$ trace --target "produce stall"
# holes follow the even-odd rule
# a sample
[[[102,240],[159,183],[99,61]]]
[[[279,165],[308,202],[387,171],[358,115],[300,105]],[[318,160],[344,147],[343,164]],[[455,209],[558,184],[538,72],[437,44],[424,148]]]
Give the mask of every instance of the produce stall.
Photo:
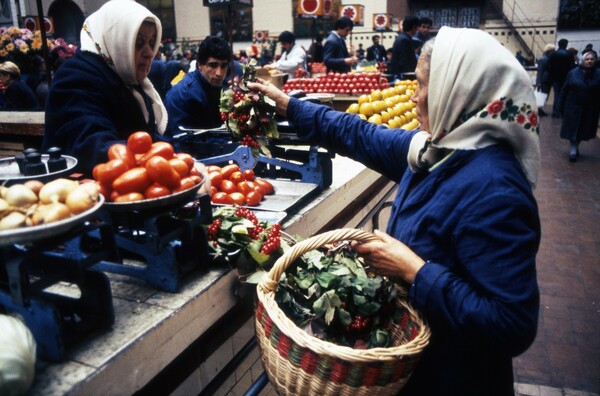
[[[283,119],[277,121],[263,101],[257,101],[236,83],[221,99],[221,115],[228,128],[212,130],[185,130],[170,143],[155,141],[145,132],[132,133],[126,143],[113,144],[108,151],[108,161],[95,165],[92,181],[72,173],[78,159],[61,155],[58,149],[43,155],[31,149],[3,161],[0,171],[4,204],[0,230],[0,257],[6,268],[0,275],[0,309],[22,316],[37,342],[38,354],[36,373],[30,394],[129,394],[148,391],[161,383],[178,384],[186,379],[183,372],[173,379],[173,367],[191,370],[201,364],[254,313],[255,287],[245,281],[239,257],[247,254],[260,265],[280,253],[280,232],[305,238],[329,230],[346,227],[372,229],[386,223],[380,212],[395,190],[395,183],[347,158],[338,157],[298,139]],[[346,111],[377,123],[382,114],[409,122],[415,111],[406,101],[413,87],[401,86],[350,98]],[[318,101],[333,107],[334,94],[310,93],[302,100]],[[244,226],[223,225],[220,216],[229,207]],[[239,238],[249,241],[242,252],[225,250]],[[201,174],[196,160],[208,166]],[[225,241],[217,234],[227,226]],[[56,162],[63,163],[60,169],[54,168]],[[209,179],[212,193],[207,195]]]
[[[232,309],[243,302],[236,293],[239,287],[236,273],[226,268],[207,267],[204,271],[195,272],[185,278],[178,293],[160,291],[137,279],[115,274],[109,275],[114,311],[114,323],[111,327],[94,333],[70,349],[64,361],[56,363],[40,361],[33,386],[29,394],[35,395],[92,394],[132,394],[143,387],[166,366],[173,361]],[[381,176],[346,158],[336,157],[333,161],[333,181],[331,186],[320,193],[283,223],[283,229],[292,234],[311,235],[329,229],[347,225],[355,226],[371,214],[396,186]],[[60,292],[73,293],[73,286],[60,285]]]

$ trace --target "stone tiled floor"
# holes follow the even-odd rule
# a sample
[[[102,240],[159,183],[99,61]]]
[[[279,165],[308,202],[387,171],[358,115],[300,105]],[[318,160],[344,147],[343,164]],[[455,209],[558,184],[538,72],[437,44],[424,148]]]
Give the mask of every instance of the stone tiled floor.
[[[581,395],[600,394],[600,138],[580,144],[581,157],[575,164],[568,161],[568,141],[558,138],[562,120],[544,117],[541,123],[541,168],[539,184],[535,192],[539,206],[542,225],[542,239],[537,263],[541,300],[538,335],[530,349],[514,360],[517,393],[524,395]]]

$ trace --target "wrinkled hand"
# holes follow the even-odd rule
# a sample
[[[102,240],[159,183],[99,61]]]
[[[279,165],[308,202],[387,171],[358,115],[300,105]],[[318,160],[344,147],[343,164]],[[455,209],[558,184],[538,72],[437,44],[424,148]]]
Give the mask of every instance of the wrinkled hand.
[[[277,88],[271,83],[257,77],[256,82],[249,82],[246,84],[249,89],[260,92],[271,99],[276,103],[276,109],[277,113],[283,116],[287,116],[287,109],[290,98],[289,96]]]
[[[382,240],[366,243],[353,242],[352,247],[358,254],[362,256],[367,266],[370,266],[382,275],[393,277],[399,277],[408,283],[412,283],[418,271],[426,262],[404,244],[387,234],[381,231],[375,230],[374,234]]]
[[[204,193],[210,196],[212,196],[211,184],[210,179],[208,176],[207,168],[206,167],[203,163],[196,161],[194,165],[194,166],[200,173],[204,182],[200,188],[199,187],[198,193],[200,194]]]

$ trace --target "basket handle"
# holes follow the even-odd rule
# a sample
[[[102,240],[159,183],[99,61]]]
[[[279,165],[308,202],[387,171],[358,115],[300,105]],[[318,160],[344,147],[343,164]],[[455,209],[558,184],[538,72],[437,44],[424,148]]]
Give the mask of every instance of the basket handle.
[[[260,282],[258,286],[266,293],[275,291],[280,278],[290,264],[303,254],[326,244],[347,240],[353,240],[363,242],[377,241],[381,239],[369,232],[359,229],[343,228],[316,235],[300,242],[294,245],[283,255],[277,260],[269,272]]]

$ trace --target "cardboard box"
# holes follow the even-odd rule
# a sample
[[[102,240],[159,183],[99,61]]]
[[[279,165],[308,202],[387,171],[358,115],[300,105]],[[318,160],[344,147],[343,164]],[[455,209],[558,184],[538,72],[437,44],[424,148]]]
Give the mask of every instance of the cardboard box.
[[[260,67],[256,67],[256,77],[257,77],[270,82],[276,86],[277,88],[281,89],[287,80],[288,74],[276,72],[277,73],[271,73],[266,69]]]

